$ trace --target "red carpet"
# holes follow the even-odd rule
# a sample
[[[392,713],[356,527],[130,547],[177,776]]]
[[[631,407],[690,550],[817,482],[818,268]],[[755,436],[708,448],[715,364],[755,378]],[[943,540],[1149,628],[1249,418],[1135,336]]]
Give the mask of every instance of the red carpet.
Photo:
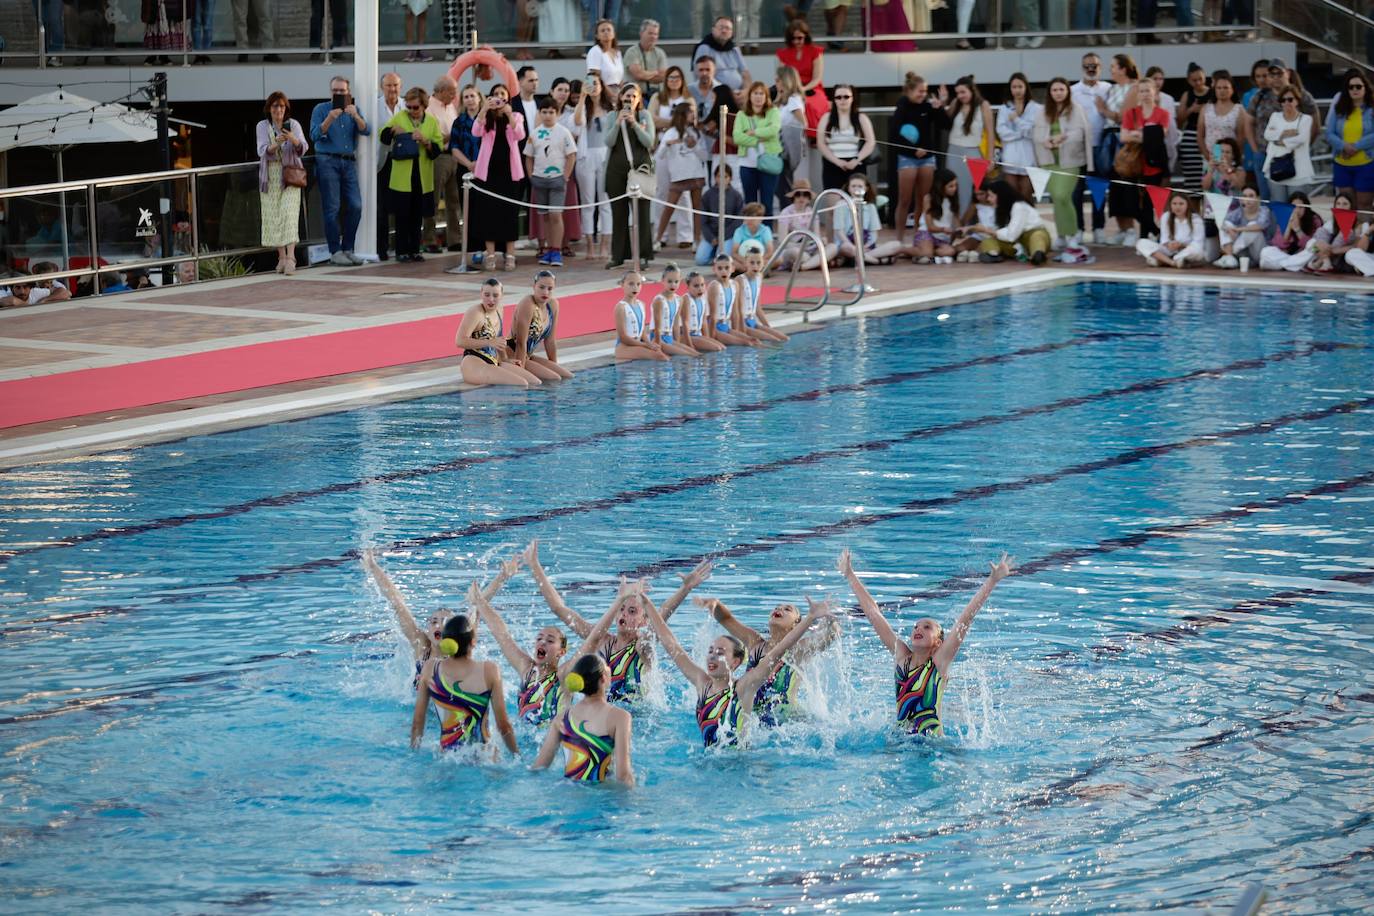
[[[454,338],[461,314],[211,351],[202,353],[0,382],[0,429],[87,415],[455,356]],[[618,288],[605,291],[561,297],[558,336],[562,339],[613,330],[613,308],[619,297]],[[782,300],[783,286],[767,286],[761,298],[766,305]],[[647,301],[658,289],[657,283],[646,286],[640,296]],[[505,309],[505,327],[509,329],[512,306]],[[814,295],[817,290],[798,290],[798,295]]]

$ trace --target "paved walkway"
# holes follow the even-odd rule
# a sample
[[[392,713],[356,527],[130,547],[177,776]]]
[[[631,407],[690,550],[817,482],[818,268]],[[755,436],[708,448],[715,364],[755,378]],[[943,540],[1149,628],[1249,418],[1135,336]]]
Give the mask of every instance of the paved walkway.
[[[290,382],[242,390],[231,384],[178,398],[179,383],[165,402],[59,418],[60,409],[50,411],[55,419],[0,429],[0,451],[17,442],[46,440],[53,447],[27,453],[51,455],[64,435],[77,444],[67,452],[95,446],[78,435],[85,429],[245,402],[281,399],[287,412],[320,412],[324,403],[295,408],[323,389],[368,392],[374,397],[405,397],[458,387],[457,356],[450,347],[458,316],[473,301],[486,274],[448,275],[442,271],[457,262],[455,254],[411,264],[386,263],[353,268],[317,267],[287,278],[272,274],[0,312],[0,398],[8,383],[23,383],[23,397],[44,400],[44,385],[71,384],[75,373],[198,355],[209,358],[273,342],[340,340],[321,336],[368,330],[388,333],[402,326],[421,330],[426,338],[408,343],[410,355],[336,364],[320,377],[291,377]],[[881,290],[867,301],[897,304],[903,295],[971,292],[988,281],[1025,281],[1050,272],[1022,264],[918,266],[904,260],[893,266],[869,267],[869,282]],[[604,354],[614,299],[605,297],[620,274],[604,270],[602,262],[575,258],[559,271],[559,298],[583,300],[597,312],[587,334],[564,340],[563,351]],[[1118,249],[1096,249],[1100,259],[1091,269],[1150,277],[1186,277],[1191,282],[1262,280],[1256,271],[1244,279],[1236,273],[1206,269],[1146,271],[1137,255]],[[512,303],[527,290],[535,266],[533,255],[524,254],[517,272],[496,274],[508,283],[507,300]],[[1263,281],[1286,280],[1296,288],[1313,289],[1312,277],[1290,274],[1278,279],[1267,273]],[[833,280],[840,288],[854,282],[853,269],[835,270]],[[662,253],[687,268],[690,251],[674,249]],[[1341,288],[1366,289],[1358,278],[1340,278]],[[109,373],[93,376],[96,384],[122,384]],[[774,281],[774,297],[781,296],[781,276]],[[186,361],[186,372],[197,372],[195,361]],[[19,460],[0,455],[0,464]]]

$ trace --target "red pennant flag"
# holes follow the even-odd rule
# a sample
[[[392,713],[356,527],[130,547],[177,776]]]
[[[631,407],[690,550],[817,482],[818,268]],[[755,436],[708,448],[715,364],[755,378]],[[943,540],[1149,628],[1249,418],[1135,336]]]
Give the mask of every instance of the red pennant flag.
[[[1168,187],[1148,185],[1146,188],[1152,202],[1156,219],[1162,218],[1164,212],[1172,190]]]
[[[991,164],[990,161],[982,158],[970,158],[965,161],[973,181],[974,189],[982,187],[983,180]]]
[[[1356,218],[1356,211],[1344,208],[1333,208],[1333,217],[1338,228],[1343,236],[1348,236],[1352,231]]]

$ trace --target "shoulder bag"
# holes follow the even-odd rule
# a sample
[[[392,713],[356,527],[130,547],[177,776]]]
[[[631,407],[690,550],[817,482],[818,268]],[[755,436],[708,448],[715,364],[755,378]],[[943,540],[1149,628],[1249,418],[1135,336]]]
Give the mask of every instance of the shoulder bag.
[[[620,127],[627,160],[631,168],[627,177],[626,190],[645,198],[652,197],[657,191],[657,179],[652,159],[641,165],[635,167],[633,153],[629,138],[628,128],[622,121]]]
[[[284,188],[291,187],[303,189],[307,187],[307,173],[294,142],[281,148],[282,182]],[[284,125],[287,135],[293,134],[294,121],[290,121]]]
[[[769,175],[779,175],[783,171],[784,163],[781,155],[762,151],[762,141],[760,141],[760,150],[756,159],[756,167],[759,171]],[[751,115],[749,119],[751,130],[756,124],[756,119]]]

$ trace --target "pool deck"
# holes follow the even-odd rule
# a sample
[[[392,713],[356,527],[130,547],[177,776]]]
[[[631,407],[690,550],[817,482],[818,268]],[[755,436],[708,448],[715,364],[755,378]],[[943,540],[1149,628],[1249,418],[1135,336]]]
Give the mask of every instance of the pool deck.
[[[87,386],[121,386],[135,379],[166,387],[143,398],[141,404],[66,416],[60,406],[47,410],[54,418],[0,428],[0,468],[322,413],[372,403],[459,390],[458,354],[448,355],[457,319],[488,275],[507,280],[509,303],[524,293],[535,267],[533,253],[523,252],[515,273],[447,275],[443,270],[457,263],[458,255],[435,255],[418,264],[382,263],[350,268],[320,266],[286,278],[271,274],[0,311],[0,399],[42,405],[63,386],[68,394]],[[1357,276],[1320,280],[1309,275],[1190,269],[1146,269],[1134,251],[1097,247],[1094,265],[965,264],[920,266],[907,261],[869,268],[868,282],[879,289],[847,312],[852,315],[935,307],[1016,288],[1090,277],[1340,291],[1369,290]],[[560,339],[560,360],[575,368],[605,364],[612,358],[606,295],[618,274],[604,270],[603,262],[577,258],[559,270],[559,299],[583,299],[589,312],[577,324],[592,331]],[[225,359],[252,353],[253,377],[184,398],[187,384],[240,364]],[[771,312],[777,325],[790,329],[802,321],[798,313]],[[852,268],[834,270],[831,281],[840,288],[855,282]],[[840,309],[829,306],[811,315],[814,324],[840,317]],[[670,248],[662,255],[687,266],[690,251]],[[780,296],[785,274],[770,284]]]

